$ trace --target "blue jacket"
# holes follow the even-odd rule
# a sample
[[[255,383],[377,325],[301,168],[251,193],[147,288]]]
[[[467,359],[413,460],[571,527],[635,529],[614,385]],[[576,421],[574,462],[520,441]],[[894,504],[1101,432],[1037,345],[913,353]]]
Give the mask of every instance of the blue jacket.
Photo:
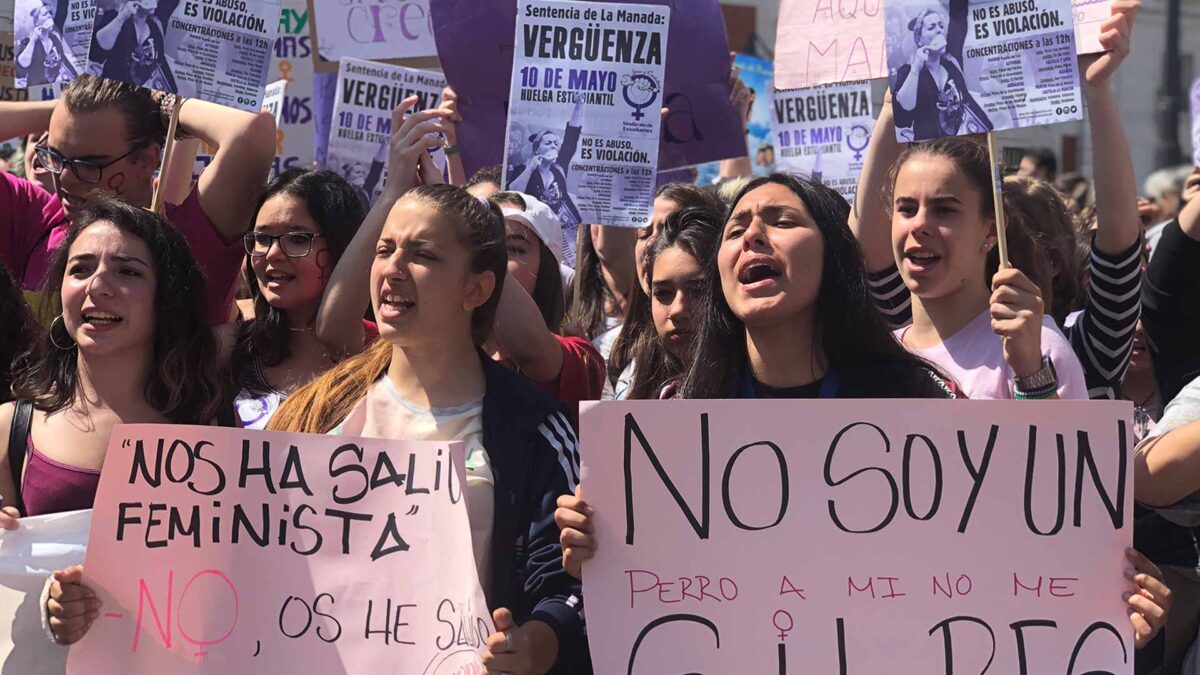
[[[535,387],[528,379],[480,353],[485,375],[485,394],[483,400],[483,443],[489,455],[495,477],[491,584],[487,599],[489,608],[510,608],[519,624],[535,618],[555,629],[559,645],[555,673],[577,672],[579,658],[587,655],[583,628],[581,583],[563,569],[559,530],[553,517],[559,495],[572,494],[578,481],[579,459],[577,438],[560,403]]]

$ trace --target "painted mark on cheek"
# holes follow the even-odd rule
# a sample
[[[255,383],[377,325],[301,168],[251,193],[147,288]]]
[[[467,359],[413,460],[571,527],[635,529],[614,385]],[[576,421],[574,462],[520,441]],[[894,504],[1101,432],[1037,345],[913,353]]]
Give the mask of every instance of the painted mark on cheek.
[[[332,261],[332,256],[330,250],[326,248],[316,252],[316,263],[320,272],[320,277],[322,286],[326,286],[334,268]]]
[[[117,196],[121,196],[125,194],[124,185],[126,181],[126,175],[122,172],[117,172],[111,175],[110,175],[106,183],[106,187]]]

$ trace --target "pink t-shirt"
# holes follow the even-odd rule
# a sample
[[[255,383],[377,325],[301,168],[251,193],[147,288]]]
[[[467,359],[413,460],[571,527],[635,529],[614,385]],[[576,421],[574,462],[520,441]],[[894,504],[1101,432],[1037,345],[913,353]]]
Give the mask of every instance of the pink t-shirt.
[[[7,230],[0,239],[0,256],[22,289],[29,304],[37,313],[45,304],[43,289],[54,251],[68,234],[69,226],[58,199],[24,179],[5,174],[0,184],[0,224]],[[239,239],[227,245],[201,207],[197,190],[193,189],[181,204],[166,206],[166,219],[184,236],[199,267],[205,273],[208,298],[207,311],[212,325],[228,323],[244,254],[243,244]]]
[[[905,347],[912,353],[934,364],[953,379],[970,399],[1012,399],[1012,373],[1004,358],[1001,338],[992,331],[990,312],[986,310],[971,322],[939,345],[922,349]],[[1083,370],[1070,344],[1054,324],[1053,318],[1044,316],[1041,339],[1043,355],[1048,356],[1055,367],[1059,383],[1058,392],[1062,400],[1088,400],[1088,395]],[[894,331],[895,338],[903,344],[907,326]]]
[[[8,173],[0,173],[0,262],[4,263],[18,287],[24,290],[35,290],[41,286],[45,274],[48,257],[44,253],[55,229],[65,224],[66,219],[58,199],[34,183]]]

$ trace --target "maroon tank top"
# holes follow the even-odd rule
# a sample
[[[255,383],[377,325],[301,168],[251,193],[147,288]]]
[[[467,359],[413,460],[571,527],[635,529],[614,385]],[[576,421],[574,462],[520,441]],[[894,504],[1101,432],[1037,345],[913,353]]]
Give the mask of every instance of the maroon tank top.
[[[22,479],[22,494],[27,516],[33,516],[92,508],[100,477],[100,470],[77,467],[58,462],[40,453],[34,446],[31,434],[27,441],[28,459]]]

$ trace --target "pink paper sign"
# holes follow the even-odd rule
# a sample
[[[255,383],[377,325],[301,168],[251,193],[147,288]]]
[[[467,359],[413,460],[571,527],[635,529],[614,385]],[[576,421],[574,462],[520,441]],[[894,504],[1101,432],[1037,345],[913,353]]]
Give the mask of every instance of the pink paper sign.
[[[595,672],[640,675],[695,672],[779,675],[805,673],[1133,673],[1133,631],[1125,609],[1124,548],[1132,544],[1131,406],[1120,402],[927,401],[627,401],[582,405],[583,494],[595,510],[596,558],[584,567],[584,593]]]
[[[882,78],[888,75],[886,54],[883,0],[782,0],[777,31],[775,67],[775,87],[781,90],[812,87],[825,84]]]
[[[1072,0],[1072,11],[1076,34],[1076,45],[1078,54],[1088,54],[1101,52],[1106,50],[1100,45],[1099,39],[1102,23],[1111,16],[1111,0]]]
[[[385,672],[419,675],[482,673],[481,653],[493,628],[477,575],[466,508],[463,447],[456,443],[420,443],[190,426],[126,425],[114,430],[100,481],[84,572],[105,605],[88,635],[71,649],[67,666],[70,675],[193,673],[346,673]]]

